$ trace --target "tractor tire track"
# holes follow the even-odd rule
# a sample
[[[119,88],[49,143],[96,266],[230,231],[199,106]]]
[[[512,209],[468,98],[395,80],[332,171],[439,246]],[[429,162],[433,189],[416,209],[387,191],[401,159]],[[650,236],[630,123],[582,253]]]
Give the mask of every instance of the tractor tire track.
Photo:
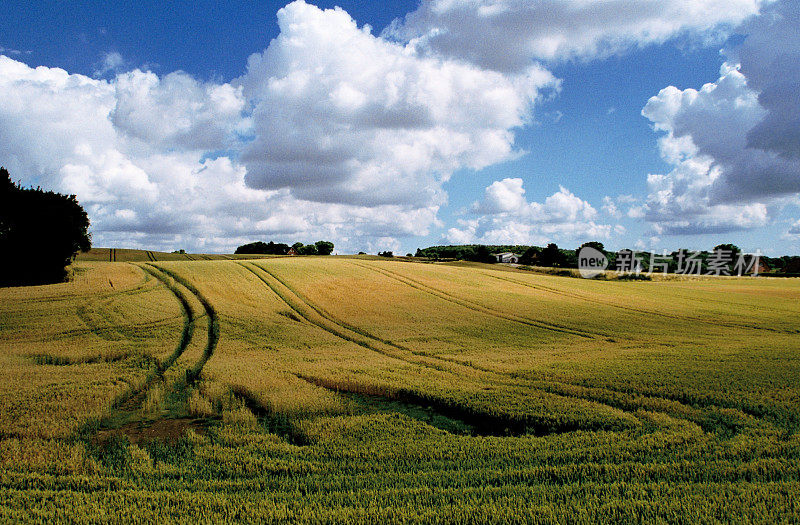
[[[147,256],[149,261],[154,262],[158,261],[157,260],[152,251],[146,251],[146,256]]]
[[[192,369],[187,372],[187,380],[191,382],[195,381],[199,376],[206,363],[211,357],[218,344],[220,336],[220,324],[218,314],[214,307],[205,295],[197,289],[195,285],[172,270],[162,267],[157,267],[147,262],[146,266],[156,269],[170,277],[180,284],[195,296],[202,306],[208,321],[208,332],[207,341],[202,356]]]
[[[691,321],[698,322],[714,326],[730,328],[738,328],[762,330],[779,333],[786,333],[793,334],[799,331],[793,331],[783,330],[762,326],[721,322],[695,317],[685,316],[650,310],[641,309],[633,307],[622,305],[612,302],[589,297],[576,293],[561,290],[543,285],[537,284],[536,285],[510,278],[497,276],[486,272],[481,272],[485,275],[494,279],[504,281],[548,293],[577,299],[630,312],[648,316],[655,316],[683,321]]]
[[[486,371],[474,369],[457,362],[449,362],[408,348],[375,336],[364,330],[341,321],[332,316],[296,292],[285,283],[263,267],[248,261],[249,262],[236,262],[252,273],[277,295],[287,306],[304,320],[337,337],[358,345],[382,355],[409,364],[452,374],[463,377],[466,368],[472,373]]]
[[[361,328],[357,327],[337,318],[321,307],[311,301],[287,282],[279,277],[274,273],[256,263],[248,263],[258,268],[269,275],[285,287],[310,308],[329,321],[345,329],[363,336],[376,342],[394,347],[399,350],[411,353],[417,353],[413,350],[388,340],[380,338]]]
[[[185,292],[171,281],[165,272],[151,265],[140,265],[141,268],[155,277],[170,290],[179,302],[184,319],[184,324],[179,343],[175,350],[159,367],[162,373],[171,366],[183,353],[190,343],[193,336],[195,323],[200,317],[192,306]]]
[[[365,341],[366,336],[337,323],[326,317],[316,308],[306,302],[281,281],[276,278],[273,274],[262,267],[250,262],[238,262],[236,263],[246,269],[258,278],[292,310],[304,320],[341,339],[349,341],[358,345],[386,356],[408,362],[399,352],[400,349],[395,346],[389,345],[375,338],[373,343]]]
[[[194,330],[194,326],[197,316],[184,292],[178,287],[164,274],[154,267],[142,265],[136,265],[144,271],[156,278],[172,292],[179,304],[184,321],[180,339],[174,351],[163,361],[156,360],[155,369],[145,380],[142,384],[122,394],[118,399],[113,402],[112,407],[117,409],[122,408],[132,409],[141,404],[147,392],[155,382],[162,380],[166,371],[172,366],[183,353],[191,342]]]
[[[291,300],[286,298],[248,265],[254,267],[268,275],[292,294],[305,306],[312,310],[321,317],[338,327],[343,331],[348,331],[371,340],[375,343],[388,346],[398,351],[417,357],[417,359],[410,359],[407,355],[376,349],[370,344],[357,341],[351,335],[343,338],[387,356],[401,360],[407,363],[456,374],[462,376],[465,368],[478,372],[495,376],[495,380],[502,378],[499,383],[511,386],[530,386],[530,381],[522,381],[515,376],[455,359],[416,350],[407,347],[378,337],[360,328],[340,320],[306,298],[287,283],[265,268],[255,263],[249,262],[238,262],[260,278],[278,297],[304,319],[318,326],[318,324],[310,319],[291,304]],[[332,332],[325,326],[319,327],[341,338],[340,333]],[[440,364],[434,364],[429,361],[438,361]],[[445,362],[448,366],[442,366]]]
[[[549,388],[543,388],[532,381],[520,378],[487,368],[483,368],[459,361],[416,351],[377,337],[363,330],[343,322],[337,319],[293,290],[289,285],[262,266],[249,262],[237,262],[257,277],[297,314],[310,323],[336,336],[383,355],[412,365],[424,367],[454,375],[459,378],[463,378],[466,371],[476,379],[483,378],[496,384],[519,388],[531,388],[557,397],[578,399],[626,411],[622,408],[599,400]],[[418,403],[423,399],[409,391],[401,396],[405,402]],[[322,386],[323,379],[297,375],[302,379]],[[463,407],[450,407],[439,407],[441,412],[464,411]],[[442,402],[426,398],[424,403]],[[465,412],[456,417],[461,418],[468,417]],[[358,335],[371,341],[359,340]],[[503,425],[509,426],[510,422],[504,420]],[[469,416],[473,421],[477,414]],[[360,393],[353,389],[352,393]]]
[[[503,313],[486,307],[477,303],[457,297],[392,271],[357,263],[352,264],[383,275],[441,299],[477,312],[520,324],[550,331],[568,334],[588,339],[603,338],[607,335],[593,333],[565,326]]]
[[[585,400],[619,409],[628,412],[632,412],[640,408],[627,401],[622,401],[608,396],[609,392],[638,396],[643,399],[645,398],[668,401],[677,405],[678,411],[691,408],[691,403],[687,404],[685,399],[669,396],[664,396],[651,392],[630,392],[607,387],[595,388],[580,384],[567,381],[539,380],[523,378],[511,373],[498,371],[443,356],[424,353],[428,357],[456,364],[496,376],[503,376],[507,380],[498,382],[511,386],[524,386],[559,396]],[[744,409],[740,406],[729,406],[725,408],[737,409],[747,414],[757,417],[764,416],[757,411]],[[674,411],[670,410],[669,412],[650,408],[650,410],[662,412],[673,417],[681,417]],[[683,418],[697,423],[698,421],[691,418]],[[369,267],[355,263],[359,266],[369,268]]]
[[[253,262],[238,262],[258,277],[291,308],[304,319],[334,335],[409,364],[431,368],[463,377],[464,369],[485,374],[493,383],[519,388],[528,388],[560,397],[586,401],[613,408],[632,414],[641,409],[663,413],[671,417],[688,420],[701,426],[707,431],[713,430],[702,415],[693,413],[698,407],[703,407],[704,403],[687,403],[686,399],[662,395],[652,392],[625,391],[605,385],[600,387],[562,380],[527,378],[443,356],[420,352],[377,337],[364,330],[339,320],[320,307],[314,304],[272,272]],[[289,293],[323,319],[339,327],[338,331],[314,321],[292,304]],[[386,345],[404,353],[414,355],[417,359],[393,352],[389,353],[375,348],[376,345]],[[417,403],[423,401],[414,397],[420,395],[410,392],[393,398],[403,398],[404,402]],[[329,387],[322,378],[298,376],[302,379],[324,387]],[[338,332],[348,331],[372,340],[372,344],[357,341],[352,335],[344,335]],[[277,284],[272,285],[248,265],[256,268],[273,279]],[[450,366],[438,366],[424,360],[424,357]],[[757,417],[762,415],[744,408],[743,412]],[[442,413],[451,411],[452,407],[439,407]],[[656,406],[662,401],[668,401],[668,407]],[[742,406],[731,406],[727,408],[742,410]],[[284,288],[282,295],[277,289],[279,284]],[[359,393],[357,385],[352,392]],[[426,398],[425,403],[430,404],[431,400]],[[464,413],[455,417],[465,417]]]

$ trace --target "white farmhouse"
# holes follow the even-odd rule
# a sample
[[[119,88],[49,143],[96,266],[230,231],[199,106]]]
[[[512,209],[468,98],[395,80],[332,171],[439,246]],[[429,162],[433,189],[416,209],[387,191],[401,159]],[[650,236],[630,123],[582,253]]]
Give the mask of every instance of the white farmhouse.
[[[504,252],[495,255],[497,262],[502,263],[518,263],[520,255],[510,252]]]

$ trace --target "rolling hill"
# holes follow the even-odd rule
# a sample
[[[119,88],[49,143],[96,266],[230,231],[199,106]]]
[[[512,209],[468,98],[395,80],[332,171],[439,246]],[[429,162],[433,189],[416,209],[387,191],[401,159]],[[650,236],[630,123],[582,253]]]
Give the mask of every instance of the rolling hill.
[[[72,520],[285,521],[439,521],[480,522],[717,521],[735,515],[750,521],[796,520],[800,487],[800,281],[744,278],[673,279],[641,282],[597,281],[543,275],[482,264],[428,264],[364,257],[250,257],[170,254],[132,250],[96,249],[79,257],[71,283],[27,288],[0,288],[0,519]]]

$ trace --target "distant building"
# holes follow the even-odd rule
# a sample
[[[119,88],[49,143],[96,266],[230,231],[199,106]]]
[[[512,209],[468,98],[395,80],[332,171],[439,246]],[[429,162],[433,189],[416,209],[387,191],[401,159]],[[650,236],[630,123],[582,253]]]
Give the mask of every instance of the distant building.
[[[298,252],[293,248],[295,247],[290,247],[286,254],[287,255],[298,255]]]
[[[757,269],[755,264],[747,273],[749,274],[753,274],[755,273],[760,275],[766,273],[771,272],[771,267],[763,259],[759,257],[758,262]]]
[[[495,254],[498,263],[518,263],[520,256],[517,254],[510,252],[502,252],[504,253]]]

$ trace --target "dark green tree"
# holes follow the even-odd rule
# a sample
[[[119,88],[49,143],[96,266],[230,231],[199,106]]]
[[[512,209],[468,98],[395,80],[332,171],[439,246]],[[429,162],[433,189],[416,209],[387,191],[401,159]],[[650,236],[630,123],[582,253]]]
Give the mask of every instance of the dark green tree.
[[[538,264],[539,259],[541,252],[541,248],[532,246],[526,249],[522,254],[519,261],[521,264],[528,265],[534,265]]]
[[[271,241],[268,244],[261,241],[251,243],[240,246],[235,250],[234,254],[257,254],[280,255],[285,255],[289,249],[289,245],[282,243],[275,243]]]
[[[595,249],[601,252],[601,253],[605,253],[604,244],[598,241],[590,241],[584,243],[580,246],[578,250],[580,250],[580,248],[586,247],[590,247]]]
[[[13,285],[40,284],[63,281],[66,276],[66,268],[79,251],[88,251],[91,247],[91,236],[88,232],[90,222],[85,211],[79,204],[75,195],[66,195],[40,189],[24,188],[12,182],[9,172],[4,168],[0,168],[0,254],[0,285]]]
[[[302,246],[299,250],[297,250],[300,255],[318,255],[317,247],[313,244],[308,244],[310,245],[306,245]]]
[[[474,252],[464,259],[478,262],[489,263],[497,263],[496,257],[492,254],[487,246],[483,245],[480,245],[475,248]]]
[[[558,247],[555,243],[550,243],[541,251],[539,259],[540,266],[553,267],[563,266],[564,257]]]
[[[722,250],[731,252],[735,256],[741,253],[741,249],[737,246],[733,244],[727,243],[723,243],[725,244],[720,244],[714,247],[713,251],[717,251]]]
[[[326,241],[317,241],[315,244],[318,255],[330,255],[333,251],[334,247],[334,243]]]

